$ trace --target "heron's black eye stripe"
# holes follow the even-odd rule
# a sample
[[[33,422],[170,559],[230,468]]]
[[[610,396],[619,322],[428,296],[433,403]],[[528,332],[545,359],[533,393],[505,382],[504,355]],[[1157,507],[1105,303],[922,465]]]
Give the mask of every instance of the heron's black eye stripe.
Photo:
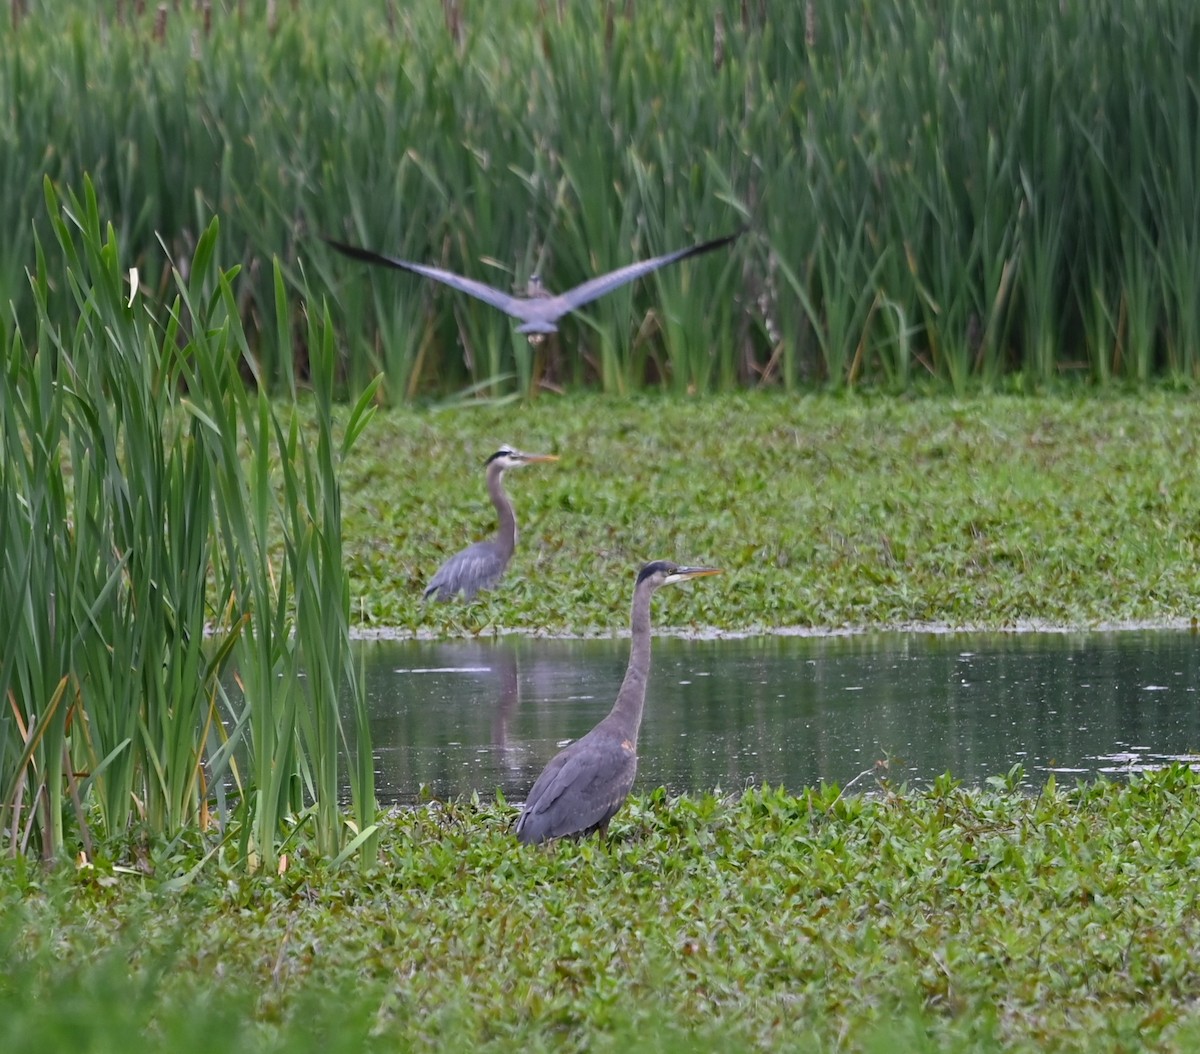
[[[675,566],[666,561],[655,561],[645,565],[641,570],[637,578],[637,583],[641,582],[655,573],[660,571],[669,573],[675,570]]]
[[[489,464],[494,461],[500,458],[513,455],[514,451],[507,449],[501,449],[489,457],[485,464]]]

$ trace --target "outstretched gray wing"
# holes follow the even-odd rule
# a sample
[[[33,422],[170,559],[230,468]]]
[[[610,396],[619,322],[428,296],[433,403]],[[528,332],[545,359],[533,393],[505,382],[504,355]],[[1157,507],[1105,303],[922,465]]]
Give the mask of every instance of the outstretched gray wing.
[[[740,230],[731,235],[682,249],[660,256],[634,263],[589,280],[544,302],[555,307],[557,317],[588,303],[648,273],[680,260],[712,251],[736,240],[742,234]]]
[[[525,320],[529,313],[523,309],[527,301],[478,281],[438,268],[388,256],[328,239],[322,239],[339,252],[351,258],[364,262],[393,268],[414,273],[434,280],[479,299],[517,319]]]

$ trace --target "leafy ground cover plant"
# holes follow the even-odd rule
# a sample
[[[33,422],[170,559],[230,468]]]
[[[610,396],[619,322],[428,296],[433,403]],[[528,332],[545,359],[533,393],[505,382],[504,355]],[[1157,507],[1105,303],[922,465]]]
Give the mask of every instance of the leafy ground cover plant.
[[[1179,767],[1131,780],[1019,792],[1017,771],[970,791],[946,775],[925,791],[881,784],[866,797],[823,786],[795,796],[764,787],[731,798],[642,796],[614,821],[611,841],[520,847],[511,834],[516,811],[504,802],[446,802],[396,814],[385,825],[374,870],[330,870],[300,854],[285,874],[248,875],[230,858],[181,890],[169,880],[198,848],[149,858],[139,870],[123,870],[102,853],[88,870],[51,876],[19,863],[4,863],[0,899],[6,949],[0,960],[0,1040],[67,1035],[73,1023],[96,1051],[121,1028],[161,1049],[197,1050],[196,1027],[235,1050],[314,1049],[619,1049],[992,1051],[996,1050],[1185,1051],[1198,1035],[1196,941],[1197,775]],[[56,1003],[33,997],[53,987]]]
[[[649,397],[549,397],[519,406],[477,406],[436,413],[400,409],[379,414],[345,466],[346,555],[356,622],[362,627],[450,636],[509,631],[582,633],[623,631],[634,573],[647,560],[668,558],[728,568],[713,589],[679,591],[670,604],[675,628],[745,632],[919,624],[1005,628],[1041,624],[1084,626],[1133,620],[1185,623],[1200,611],[1195,570],[1200,549],[1200,472],[1196,439],[1200,411],[1191,395],[1163,391],[1115,392],[1099,398],[1080,394],[964,398],[796,397],[767,393],[688,399]],[[513,488],[523,534],[504,586],[470,604],[423,608],[418,600],[429,576],[451,550],[492,530],[493,513],[477,482],[483,460],[505,440],[560,454],[556,472]]]

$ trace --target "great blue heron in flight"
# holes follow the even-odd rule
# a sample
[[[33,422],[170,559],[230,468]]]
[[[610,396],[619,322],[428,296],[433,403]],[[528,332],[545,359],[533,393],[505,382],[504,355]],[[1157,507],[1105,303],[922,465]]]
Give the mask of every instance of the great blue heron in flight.
[[[604,836],[609,823],[630,792],[636,775],[638,735],[642,719],[651,657],[650,609],[652,595],[659,586],[722,572],[718,568],[684,567],[665,560],[645,564],[637,577],[632,607],[631,651],[627,670],[612,710],[595,728],[555,756],[533,785],[515,828],[517,837],[522,843],[537,843],[560,837],[585,837],[598,830]]]
[[[709,252],[733,242],[743,232],[739,230],[733,234],[628,265],[589,280],[557,296],[548,292],[537,275],[531,277],[525,297],[514,295],[481,282],[439,268],[395,258],[328,239],[323,239],[334,249],[354,259],[407,271],[438,281],[487,303],[521,322],[516,332],[527,334],[532,343],[557,330],[557,323],[566,314],[654,270],[689,257]]]
[[[504,471],[534,463],[558,461],[557,456],[524,453],[503,445],[485,462],[488,493],[498,514],[499,526],[495,538],[475,543],[448,559],[434,575],[424,593],[424,600],[434,596],[439,600],[448,600],[461,592],[468,601],[479,591],[494,587],[503,575],[514,553],[517,536],[516,520],[512,503],[504,489],[502,480]]]

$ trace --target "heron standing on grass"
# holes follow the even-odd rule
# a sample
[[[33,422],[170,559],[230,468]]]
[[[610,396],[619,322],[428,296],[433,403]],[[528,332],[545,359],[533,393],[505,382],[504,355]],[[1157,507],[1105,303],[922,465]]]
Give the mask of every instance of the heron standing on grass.
[[[720,573],[720,568],[682,567],[665,560],[646,564],[637,576],[632,607],[630,660],[612,711],[591,731],[556,755],[538,778],[530,792],[516,826],[516,836],[522,843],[537,843],[560,837],[585,837],[598,830],[603,838],[609,823],[630,792],[637,770],[637,740],[642,719],[651,660],[650,608],[652,595],[659,586]]]
[[[493,588],[500,580],[514,553],[517,536],[517,527],[513,506],[503,486],[503,475],[506,470],[534,463],[558,461],[558,456],[524,453],[503,445],[486,461],[486,475],[488,492],[499,518],[498,531],[493,539],[477,542],[447,560],[432,578],[424,593],[425,601],[434,596],[439,600],[448,600],[461,592],[468,601],[479,591]]]
[[[648,273],[678,261],[715,250],[736,240],[742,231],[629,265],[587,281],[563,293],[555,295],[548,292],[537,275],[531,276],[525,297],[517,296],[475,280],[438,268],[388,256],[328,239],[323,239],[335,250],[356,260],[412,272],[442,283],[487,303],[521,322],[516,332],[527,334],[531,343],[536,343],[546,335],[557,331],[557,323],[566,314]]]

